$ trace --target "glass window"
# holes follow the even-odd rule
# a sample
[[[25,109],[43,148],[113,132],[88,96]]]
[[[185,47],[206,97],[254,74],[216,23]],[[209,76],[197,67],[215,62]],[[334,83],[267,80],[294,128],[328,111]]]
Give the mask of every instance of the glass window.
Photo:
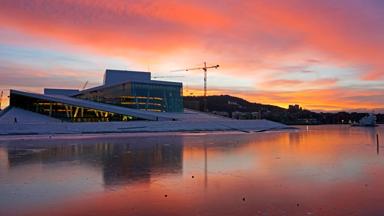
[[[79,98],[105,103],[137,109],[161,112],[182,112],[183,108],[182,87],[177,85],[171,85],[151,83],[128,82],[126,83],[104,88],[93,91],[85,92],[77,96]]]

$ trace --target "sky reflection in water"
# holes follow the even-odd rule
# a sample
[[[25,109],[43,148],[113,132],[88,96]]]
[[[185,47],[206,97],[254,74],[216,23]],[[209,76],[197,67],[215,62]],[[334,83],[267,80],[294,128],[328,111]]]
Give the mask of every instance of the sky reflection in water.
[[[316,126],[294,131],[247,134],[219,134],[197,135],[190,134],[167,136],[162,136],[64,140],[0,141],[0,215],[24,214],[29,215],[128,215],[172,215],[248,215],[253,214],[284,215],[339,215],[349,214],[356,215],[381,215],[384,211],[384,152],[380,152],[383,148],[377,149],[375,134],[379,134],[381,146],[384,146],[384,127],[372,128],[352,128],[345,126]]]

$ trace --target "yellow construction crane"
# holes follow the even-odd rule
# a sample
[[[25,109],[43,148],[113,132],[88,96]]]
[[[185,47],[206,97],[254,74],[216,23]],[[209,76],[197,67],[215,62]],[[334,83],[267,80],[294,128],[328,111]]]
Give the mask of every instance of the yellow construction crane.
[[[204,66],[202,67],[197,67],[184,69],[171,71],[172,72],[186,71],[195,70],[203,70],[204,72],[204,111],[208,110],[207,109],[207,70],[210,69],[215,68],[216,70],[219,66],[220,65],[207,66],[206,62],[204,62]]]

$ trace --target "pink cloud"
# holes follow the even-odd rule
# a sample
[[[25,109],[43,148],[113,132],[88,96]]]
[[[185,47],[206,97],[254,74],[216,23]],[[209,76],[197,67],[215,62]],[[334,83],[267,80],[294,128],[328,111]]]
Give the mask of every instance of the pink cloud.
[[[321,104],[314,104],[312,87],[323,88],[320,95],[334,96],[334,92],[327,95],[324,88],[336,89],[340,79],[360,79],[360,82],[368,83],[373,80],[383,80],[384,76],[383,52],[384,48],[384,15],[382,2],[350,0],[331,1],[279,0],[209,2],[205,1],[152,1],[138,0],[134,1],[104,0],[3,0],[0,9],[0,27],[14,28],[39,38],[48,38],[56,41],[61,46],[69,45],[77,48],[112,56],[122,56],[140,64],[155,61],[178,62],[174,58],[184,55],[186,60],[181,63],[198,63],[206,59],[220,63],[222,72],[235,77],[244,77],[260,81],[262,88],[257,91],[265,91],[275,85],[291,87],[293,92],[280,92],[277,96],[272,92],[259,96],[269,103],[279,103],[278,97],[286,97],[286,103],[300,102],[313,107]],[[311,64],[330,64],[342,68],[359,68],[358,77],[349,76],[344,77],[336,72],[332,77],[313,77],[308,80],[279,78],[294,68],[306,75],[312,75],[311,70],[306,67]],[[324,107],[334,103],[338,107],[357,106],[360,101],[343,98],[334,101],[326,98],[318,98]],[[358,96],[370,88],[350,91],[349,96]],[[39,72],[31,71],[37,77]],[[290,70],[287,65],[293,65]],[[251,95],[246,97],[255,98]]]
[[[291,87],[298,88],[298,87],[302,88],[304,87],[310,89],[317,88],[321,88],[333,86],[337,84],[338,80],[339,79],[335,79],[327,78],[326,79],[308,80],[301,80],[295,79],[297,80],[289,79],[280,79],[270,80],[263,83],[262,84],[263,87],[268,88],[270,89],[274,87],[274,88],[279,89],[279,87]]]

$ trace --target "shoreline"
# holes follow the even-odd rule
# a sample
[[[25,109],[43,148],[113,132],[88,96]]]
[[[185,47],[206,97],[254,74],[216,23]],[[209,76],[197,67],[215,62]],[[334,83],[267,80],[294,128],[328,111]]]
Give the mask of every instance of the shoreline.
[[[113,134],[125,134],[152,133],[156,134],[163,133],[175,133],[179,132],[184,133],[202,133],[213,132],[234,131],[242,133],[248,133],[274,130],[289,129],[293,128],[292,126],[288,126],[283,124],[266,120],[243,120],[221,119],[187,119],[189,120],[171,121],[145,121],[123,122],[93,122],[71,123],[66,122],[52,123],[26,123],[0,124],[0,139],[6,139],[6,137],[21,136],[39,136],[43,135],[47,136],[58,135],[68,135],[72,136],[76,135]]]
[[[144,132],[108,132],[86,133],[67,133],[45,134],[12,134],[0,135],[0,142],[3,141],[31,140],[56,140],[79,139],[83,139],[106,138],[113,138],[136,137],[145,137],[168,136],[196,136],[220,134],[248,134],[268,132],[281,132],[289,130],[300,130],[299,128],[293,127],[288,127],[284,128],[275,128],[244,132],[246,131],[233,130],[199,131],[172,131]]]

